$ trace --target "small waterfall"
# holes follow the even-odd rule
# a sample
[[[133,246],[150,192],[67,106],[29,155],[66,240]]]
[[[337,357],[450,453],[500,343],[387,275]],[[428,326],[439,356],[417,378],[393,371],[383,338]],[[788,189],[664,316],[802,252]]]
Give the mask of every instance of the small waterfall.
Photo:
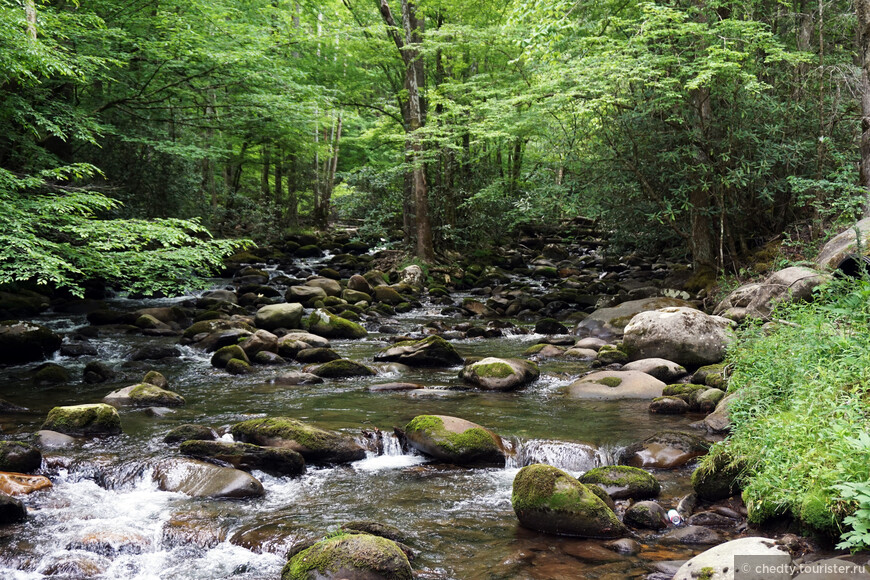
[[[549,465],[572,472],[584,472],[596,467],[612,463],[612,457],[609,452],[590,444],[559,441],[532,439],[534,440],[519,440],[513,441],[513,452],[509,457],[506,467],[514,469],[533,464],[540,463]]]

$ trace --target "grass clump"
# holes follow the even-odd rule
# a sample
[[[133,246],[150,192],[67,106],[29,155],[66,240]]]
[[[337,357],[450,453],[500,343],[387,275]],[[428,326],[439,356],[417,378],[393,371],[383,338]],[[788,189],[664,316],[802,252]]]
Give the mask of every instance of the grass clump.
[[[774,314],[781,322],[765,329],[757,323],[743,331],[740,341],[728,352],[734,371],[728,390],[742,395],[729,407],[733,433],[702,461],[702,467],[720,461],[741,463],[740,483],[751,521],[757,524],[781,515],[797,518],[807,529],[841,540],[840,547],[858,549],[870,546],[870,367],[870,279],[836,280],[818,289],[814,303],[783,305]]]

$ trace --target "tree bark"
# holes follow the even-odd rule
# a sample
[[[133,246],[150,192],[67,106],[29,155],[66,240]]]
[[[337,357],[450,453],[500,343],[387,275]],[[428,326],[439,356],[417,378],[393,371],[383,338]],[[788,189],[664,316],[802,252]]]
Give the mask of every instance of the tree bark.
[[[25,15],[27,24],[26,27],[27,35],[33,40],[37,40],[37,30],[36,28],[37,12],[35,0],[25,0],[24,3]]]
[[[862,69],[861,124],[860,153],[861,157],[860,166],[860,183],[867,192],[867,201],[864,208],[865,217],[870,216],[870,0],[856,0],[856,10],[858,22],[858,33],[859,51]]]

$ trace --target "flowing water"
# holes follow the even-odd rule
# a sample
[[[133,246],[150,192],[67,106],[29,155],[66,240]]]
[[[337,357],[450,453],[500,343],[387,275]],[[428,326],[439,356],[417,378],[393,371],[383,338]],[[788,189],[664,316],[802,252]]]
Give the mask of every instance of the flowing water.
[[[51,406],[97,402],[110,391],[139,381],[147,370],[158,370],[169,379],[169,388],[185,396],[186,406],[164,416],[153,417],[140,410],[122,410],[123,435],[45,453],[44,470],[55,486],[27,497],[29,521],[0,529],[0,578],[91,577],[118,579],[278,579],[290,545],[318,537],[351,520],[373,520],[397,526],[409,534],[416,556],[412,564],[419,578],[641,578],[649,574],[655,561],[685,558],[702,550],[660,544],[657,533],[640,534],[641,554],[626,557],[598,548],[598,542],[543,535],[520,527],[510,506],[511,483],[520,466],[538,462],[551,464],[576,474],[609,462],[618,448],[664,429],[683,428],[698,417],[650,416],[645,401],[610,402],[567,400],[560,390],[588,368],[582,363],[543,361],[541,380],[515,393],[490,393],[462,390],[457,369],[399,371],[375,364],[379,376],[304,386],[282,386],[272,382],[276,374],[300,366],[258,367],[256,373],[238,378],[210,366],[208,354],[183,346],[181,358],[132,363],[124,361],[133,348],[156,341],[171,344],[176,340],[102,330],[97,340],[98,357],[55,358],[78,378],[85,363],[96,358],[113,366],[120,374],[114,382],[88,386],[76,380],[65,386],[34,387],[26,376],[37,364],[0,370],[0,396],[32,410],[29,414],[0,417],[3,439],[26,438],[38,428]],[[151,476],[154,460],[177,456],[177,449],[161,441],[168,430],[183,423],[206,424],[221,432],[236,421],[263,416],[288,416],[358,436],[362,442],[381,437],[381,454],[373,449],[364,460],[340,467],[310,467],[304,476],[293,478],[254,473],[267,490],[264,498],[244,500],[201,500],[158,490]],[[506,468],[468,469],[432,463],[416,453],[403,453],[391,431],[419,414],[455,415],[487,426],[507,439],[514,453]],[[541,336],[516,333],[501,338],[454,341],[462,356],[518,356]],[[374,333],[362,341],[333,341],[333,348],[346,357],[371,364],[374,353],[388,344],[385,336]],[[669,509],[687,491],[690,468],[657,474],[663,483],[662,505]],[[438,312],[426,306],[394,320],[403,332],[417,331]],[[368,385],[393,381],[414,382],[430,387],[426,391],[368,392]],[[36,320],[66,332],[87,324],[83,316],[44,316]],[[142,302],[124,301],[120,305],[142,308]]]

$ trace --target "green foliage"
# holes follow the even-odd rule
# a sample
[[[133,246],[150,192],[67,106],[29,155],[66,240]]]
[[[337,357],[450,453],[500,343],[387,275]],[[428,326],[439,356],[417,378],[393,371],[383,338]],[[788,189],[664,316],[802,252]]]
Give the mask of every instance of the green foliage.
[[[776,315],[786,321],[766,330],[754,325],[745,331],[739,343],[728,353],[733,369],[728,391],[742,394],[731,405],[732,434],[724,443],[716,445],[704,464],[715,462],[719,456],[737,458],[746,465],[741,481],[751,522],[757,522],[788,513],[815,531],[835,537],[844,531],[842,547],[866,548],[870,523],[867,492],[870,481],[867,398],[870,394],[870,337],[865,331],[870,318],[870,280],[837,281],[822,288],[813,304],[785,306]]]

